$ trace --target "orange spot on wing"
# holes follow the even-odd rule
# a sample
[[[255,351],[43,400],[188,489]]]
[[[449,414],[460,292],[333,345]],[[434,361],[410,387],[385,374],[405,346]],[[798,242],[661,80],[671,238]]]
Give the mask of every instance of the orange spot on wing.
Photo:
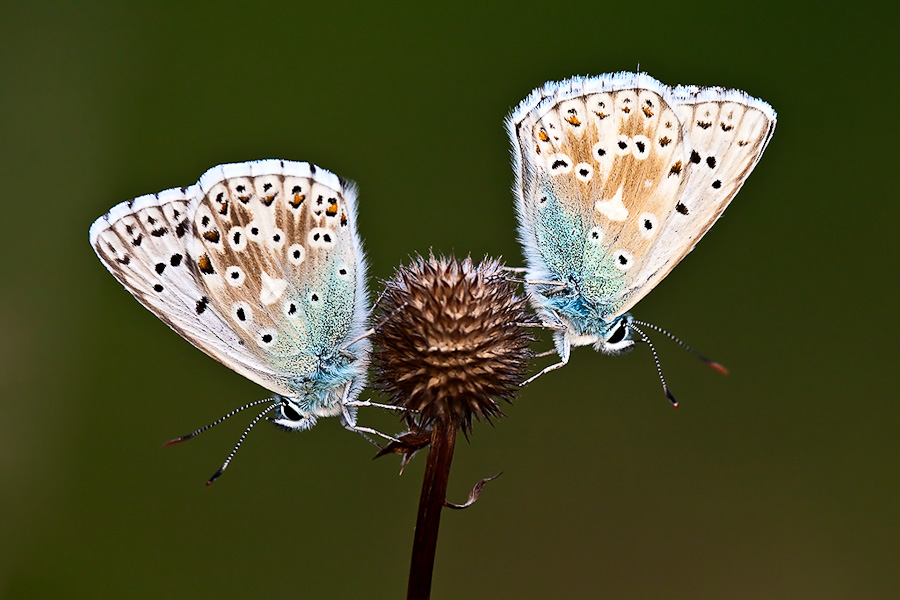
[[[200,256],[197,262],[198,267],[202,273],[207,274],[214,274],[215,271],[209,258],[206,254]]]

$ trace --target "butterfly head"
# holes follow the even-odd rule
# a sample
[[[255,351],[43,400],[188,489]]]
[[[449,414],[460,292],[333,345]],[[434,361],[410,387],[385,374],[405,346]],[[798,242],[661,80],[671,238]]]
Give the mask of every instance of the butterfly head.
[[[351,359],[340,355],[321,360],[314,375],[296,378],[291,386],[294,392],[293,397],[275,396],[273,407],[274,415],[267,419],[271,422],[289,431],[304,431],[314,426],[318,417],[336,416],[342,414],[344,403],[355,399],[364,386],[363,377],[367,363],[365,359]]]
[[[269,421],[282,428],[289,431],[304,431],[311,428],[316,422],[316,417],[307,410],[304,409],[298,401],[284,397],[275,397],[274,415],[268,418]]]
[[[594,344],[594,349],[609,355],[618,355],[626,353],[633,349],[635,342],[632,338],[633,331],[631,327],[632,319],[631,315],[627,313],[610,322],[606,329],[599,334]]]
[[[631,315],[627,313],[609,322],[597,320],[577,319],[570,321],[566,318],[571,315],[557,314],[556,317],[564,323],[565,329],[557,332],[557,345],[565,344],[571,347],[592,345],[596,351],[609,355],[619,355],[627,353],[634,348],[636,342],[633,338],[634,330],[631,326],[633,320]]]

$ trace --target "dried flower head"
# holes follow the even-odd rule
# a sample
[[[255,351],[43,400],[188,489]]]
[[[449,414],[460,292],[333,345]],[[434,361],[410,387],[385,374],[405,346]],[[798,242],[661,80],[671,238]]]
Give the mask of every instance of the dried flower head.
[[[426,258],[417,257],[409,267],[400,267],[386,286],[380,305],[384,319],[374,335],[377,388],[391,396],[393,404],[418,411],[418,427],[426,427],[437,420],[452,420],[468,431],[474,418],[489,418],[502,414],[496,399],[510,400],[523,380],[530,354],[528,347],[531,338],[519,324],[529,319],[524,298],[516,294],[516,285],[505,276],[498,260],[486,259],[476,266],[471,259],[436,258],[432,255]]]

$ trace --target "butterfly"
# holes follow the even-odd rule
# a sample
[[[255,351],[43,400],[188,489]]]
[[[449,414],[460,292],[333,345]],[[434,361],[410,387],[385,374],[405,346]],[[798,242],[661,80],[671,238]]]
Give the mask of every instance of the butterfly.
[[[356,186],[311,163],[280,160],[262,160],[216,166],[205,173],[195,185],[142,196],[115,206],[90,227],[90,243],[107,269],[139,302],[197,348],[248,379],[275,393],[274,398],[256,401],[242,408],[268,402],[269,406],[251,425],[272,411],[271,421],[287,430],[302,431],[314,426],[319,417],[340,416],[345,426],[359,432],[379,433],[356,425],[356,409],[369,403],[355,401],[364,385],[371,343],[364,337],[367,314],[366,263],[356,225]],[[173,441],[189,439],[210,426]]]
[[[635,344],[634,333],[650,343],[637,325],[651,325],[635,321],[628,311],[655,286],[684,258],[724,211],[762,155],[774,131],[777,116],[770,105],[741,91],[714,87],[679,86],[672,88],[643,73],[622,72],[548,83],[535,90],[512,111],[506,122],[513,148],[514,188],[520,240],[526,260],[526,283],[531,301],[543,323],[554,330],[554,345],[560,361],[545,368],[528,381],[568,363],[572,346],[594,345],[595,350],[614,355],[630,350]]]

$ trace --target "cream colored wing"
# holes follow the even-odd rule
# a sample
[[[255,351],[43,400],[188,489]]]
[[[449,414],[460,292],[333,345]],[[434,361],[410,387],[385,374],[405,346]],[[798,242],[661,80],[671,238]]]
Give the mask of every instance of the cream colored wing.
[[[644,74],[620,73],[591,78],[576,78],[543,86],[521,103],[507,121],[514,144],[517,203],[520,231],[532,279],[575,280],[581,297],[594,307],[600,320],[610,321],[628,310],[666,275],[694,245],[726,207],[761,154],[774,128],[774,113],[768,105],[741,92],[710,88],[671,88]]]
[[[288,396],[296,396],[298,380],[315,372],[321,357],[362,332],[366,314],[365,267],[355,226],[355,190],[330,172],[307,163],[273,160],[217,166],[203,175],[197,185],[141,197],[115,207],[91,226],[91,243],[103,263],[136,299],[191,343],[225,365],[271,391]]]
[[[616,316],[630,309],[660,281],[689,253],[725,210],[761,157],[774,132],[777,117],[771,106],[740,91],[714,88],[677,87],[668,94],[668,99],[675,107],[682,129],[688,158],[684,161],[686,182],[679,195],[673,211],[660,216],[662,223],[657,240],[629,278],[623,294],[624,302]]]
[[[259,360],[258,356],[230,326],[224,315],[209,307],[209,300],[199,283],[196,262],[189,253],[186,243],[191,234],[190,214],[199,202],[200,191],[197,185],[139,197],[116,206],[92,224],[89,240],[101,261],[118,281],[144,306],[183,337],[208,355],[248,378],[274,391],[273,384],[277,375]]]
[[[362,333],[367,308],[365,294],[365,267],[355,227],[355,189],[331,173],[307,163],[293,163],[286,161],[262,161],[217,167],[200,178],[202,198],[192,220],[192,255],[196,256],[200,281],[212,306],[225,317],[230,327],[241,334],[249,347],[278,372],[300,376],[313,374],[324,356],[335,354],[340,346]]]

